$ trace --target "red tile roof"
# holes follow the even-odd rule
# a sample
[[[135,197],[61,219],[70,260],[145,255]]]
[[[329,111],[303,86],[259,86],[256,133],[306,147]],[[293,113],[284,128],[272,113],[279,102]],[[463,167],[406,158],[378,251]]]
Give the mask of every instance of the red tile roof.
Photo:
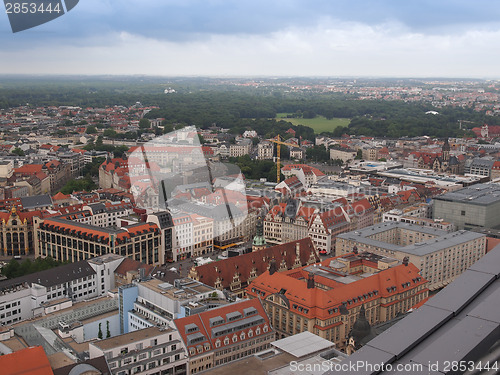
[[[230,340],[228,346],[234,344],[233,337],[236,335],[237,342],[245,342],[249,340],[253,340],[260,335],[268,334],[271,329],[269,319],[260,300],[256,299],[251,299],[234,303],[217,308],[208,310],[201,313],[173,320],[188,350],[194,347],[203,346],[208,343],[209,345],[209,350],[216,348],[216,341],[220,340],[220,349],[225,346],[224,341],[226,337]],[[260,315],[264,320],[264,322],[253,326],[217,336],[211,332],[216,328],[224,327],[224,324],[235,323],[248,319],[244,310],[254,308],[256,312],[250,316]],[[188,335],[197,333],[201,333],[204,337],[204,340],[191,344],[188,341]],[[220,324],[211,324],[210,319],[219,317],[225,320]],[[240,316],[236,316],[229,322],[227,318],[227,314],[239,312]],[[195,329],[192,333],[186,331],[192,327]],[[264,332],[265,325],[269,328],[269,332]],[[240,338],[243,331],[245,334],[245,339]],[[260,331],[259,335],[256,331],[258,327]],[[253,335],[248,335],[251,329]],[[195,355],[201,354],[196,351]],[[196,325],[196,330],[193,325]]]
[[[320,276],[320,274],[315,275],[315,283],[326,286],[328,290],[318,287],[307,289],[308,272],[302,268],[283,272],[276,272],[272,275],[267,271],[256,278],[246,289],[248,296],[263,299],[272,294],[278,293],[281,289],[285,289],[284,295],[290,302],[290,306],[296,305],[302,308],[293,311],[298,314],[310,318],[318,317],[324,319],[340,315],[340,310],[330,314],[329,309],[340,306],[345,301],[348,309],[361,306],[361,305],[378,299],[382,297],[386,298],[411,289],[427,283],[427,281],[419,275],[419,270],[412,263],[407,266],[401,265],[387,269],[368,277],[349,283],[338,282],[328,278]],[[410,286],[403,288],[402,284],[410,282]],[[363,296],[362,301],[357,298]],[[420,293],[425,292],[425,287]],[[355,297],[358,302],[353,302]],[[377,293],[373,293],[376,289]]]
[[[54,375],[46,354],[41,346],[36,347],[30,347],[13,353],[0,356],[0,363],[1,373],[7,375]]]

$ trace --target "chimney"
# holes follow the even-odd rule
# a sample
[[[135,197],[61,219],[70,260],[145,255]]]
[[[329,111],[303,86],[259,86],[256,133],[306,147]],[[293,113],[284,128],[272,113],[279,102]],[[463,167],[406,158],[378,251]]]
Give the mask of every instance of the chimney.
[[[315,286],[314,275],[312,272],[310,272],[308,277],[307,284],[307,288],[310,289],[314,289]]]
[[[353,247],[353,252],[354,254],[358,254],[358,249],[356,245]]]
[[[296,254],[297,257],[300,256],[300,242],[296,242],[295,246]]]
[[[409,262],[409,257],[407,256],[406,255],[403,259],[403,264],[406,266],[408,266]]]
[[[276,261],[273,257],[269,263],[269,274],[272,275],[277,271],[277,266]]]

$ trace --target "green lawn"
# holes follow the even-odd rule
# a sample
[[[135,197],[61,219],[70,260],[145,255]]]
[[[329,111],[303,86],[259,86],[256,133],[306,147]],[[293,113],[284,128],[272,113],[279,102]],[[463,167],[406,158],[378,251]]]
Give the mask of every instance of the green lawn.
[[[333,131],[336,127],[341,126],[348,126],[351,120],[347,118],[334,118],[329,120],[322,116],[318,116],[312,119],[292,118],[286,118],[287,113],[278,113],[276,117],[278,119],[283,119],[290,122],[295,125],[302,125],[310,127],[314,129],[315,133],[320,133],[325,131],[329,132]]]

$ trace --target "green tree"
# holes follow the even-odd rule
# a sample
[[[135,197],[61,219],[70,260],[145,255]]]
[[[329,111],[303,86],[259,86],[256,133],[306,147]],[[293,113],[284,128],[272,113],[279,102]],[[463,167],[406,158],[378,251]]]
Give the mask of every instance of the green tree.
[[[103,338],[103,333],[101,327],[102,323],[99,323],[98,338],[101,339]]]
[[[23,150],[18,147],[16,147],[12,152],[12,153],[17,155],[20,156],[25,156],[25,154]]]
[[[103,136],[109,138],[115,138],[117,134],[117,132],[113,129],[107,129],[103,131]]]
[[[149,129],[151,126],[150,121],[146,118],[142,118],[139,122],[139,128],[142,129]]]
[[[110,338],[111,337],[110,328],[109,329],[110,325],[110,324],[108,320],[106,322],[106,338]]]
[[[97,134],[97,130],[96,126],[88,126],[86,130],[86,134]]]
[[[361,160],[363,158],[362,154],[362,150],[360,149],[359,148],[355,157],[355,160]]]

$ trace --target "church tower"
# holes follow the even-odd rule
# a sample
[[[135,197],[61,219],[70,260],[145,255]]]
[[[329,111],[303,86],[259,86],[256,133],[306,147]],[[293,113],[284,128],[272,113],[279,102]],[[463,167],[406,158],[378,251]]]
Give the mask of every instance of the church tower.
[[[446,138],[442,147],[442,158],[444,162],[449,162],[450,158],[450,152],[451,148],[448,141],[448,138]]]
[[[254,237],[252,245],[252,252],[254,252],[260,250],[265,249],[267,246],[265,238],[263,234],[263,222],[262,217],[257,218],[256,230],[256,234]]]

